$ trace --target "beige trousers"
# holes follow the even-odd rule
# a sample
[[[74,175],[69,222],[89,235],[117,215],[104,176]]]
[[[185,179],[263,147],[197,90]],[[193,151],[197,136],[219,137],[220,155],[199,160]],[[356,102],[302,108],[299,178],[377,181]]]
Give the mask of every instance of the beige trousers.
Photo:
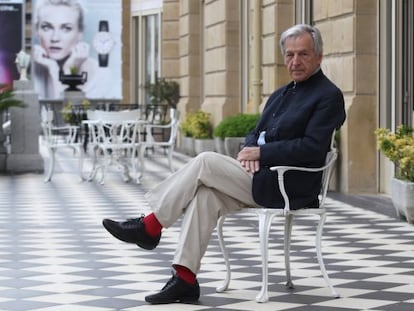
[[[184,214],[179,241],[174,258],[173,264],[185,266],[197,275],[200,268],[201,260],[207,248],[212,233],[216,226],[219,217],[248,206],[260,207],[252,200],[252,175],[246,172],[237,160],[230,157],[213,152],[204,152],[193,159],[178,171],[162,182],[146,194],[146,198],[159,222],[166,228],[174,224],[179,217]]]

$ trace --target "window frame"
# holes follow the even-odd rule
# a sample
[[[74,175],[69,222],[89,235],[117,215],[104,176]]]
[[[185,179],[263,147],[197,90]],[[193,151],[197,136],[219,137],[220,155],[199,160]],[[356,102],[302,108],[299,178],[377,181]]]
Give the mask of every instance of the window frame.
[[[161,66],[162,52],[161,46],[162,38],[161,26],[162,20],[162,13],[161,9],[154,9],[137,13],[133,15],[133,56],[132,54],[133,59],[131,63],[134,64],[132,82],[134,86],[133,88],[132,95],[136,103],[145,105],[149,103],[149,99],[146,93],[145,86],[147,82],[154,83],[161,75],[162,70]]]

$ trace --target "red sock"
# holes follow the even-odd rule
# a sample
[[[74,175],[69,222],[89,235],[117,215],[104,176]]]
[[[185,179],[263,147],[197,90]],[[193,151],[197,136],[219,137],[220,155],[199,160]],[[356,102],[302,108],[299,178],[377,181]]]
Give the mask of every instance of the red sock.
[[[143,222],[145,226],[145,230],[149,236],[150,235],[151,237],[155,237],[161,234],[162,226],[159,222],[154,213],[152,213],[144,217]]]
[[[178,265],[174,265],[174,267],[176,271],[177,276],[179,277],[186,282],[193,285],[196,281],[196,276],[191,270],[184,266]]]

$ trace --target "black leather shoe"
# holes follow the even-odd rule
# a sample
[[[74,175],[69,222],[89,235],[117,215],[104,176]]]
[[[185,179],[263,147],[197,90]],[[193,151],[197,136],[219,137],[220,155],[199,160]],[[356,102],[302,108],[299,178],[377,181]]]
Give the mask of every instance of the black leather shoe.
[[[200,290],[199,286],[198,281],[193,285],[186,282],[174,274],[171,278],[162,289],[162,290],[155,294],[150,295],[145,297],[146,302],[153,304],[165,304],[177,302],[184,302],[182,303],[194,302],[198,300],[200,295]]]
[[[145,230],[145,226],[142,220],[144,216],[134,219],[130,219],[124,222],[119,222],[108,219],[103,219],[103,225],[107,231],[115,237],[120,240],[128,243],[132,243],[136,244],[142,248],[149,250],[153,249],[158,245],[160,240],[161,234],[155,237],[152,237],[147,234]]]

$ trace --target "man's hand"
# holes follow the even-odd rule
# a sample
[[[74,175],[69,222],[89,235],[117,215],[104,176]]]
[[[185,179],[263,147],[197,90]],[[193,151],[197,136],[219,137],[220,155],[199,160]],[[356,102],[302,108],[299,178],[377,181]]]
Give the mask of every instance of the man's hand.
[[[237,159],[245,170],[250,173],[254,173],[258,171],[259,171],[260,167],[260,147],[244,147],[239,153]]]

